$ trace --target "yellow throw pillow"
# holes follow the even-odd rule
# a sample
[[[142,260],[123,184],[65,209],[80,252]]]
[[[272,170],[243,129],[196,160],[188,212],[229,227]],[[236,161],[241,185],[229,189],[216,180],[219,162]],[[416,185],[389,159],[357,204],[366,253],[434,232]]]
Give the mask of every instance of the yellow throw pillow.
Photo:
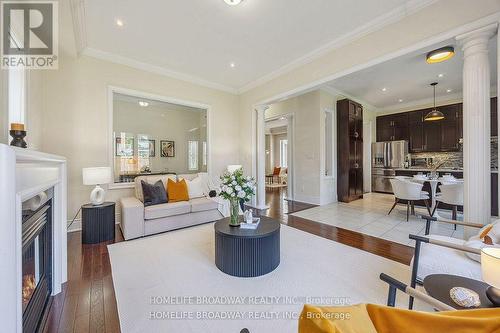
[[[189,197],[187,184],[184,179],[178,182],[173,181],[169,177],[167,185],[168,201],[168,202],[172,202],[189,201]]]

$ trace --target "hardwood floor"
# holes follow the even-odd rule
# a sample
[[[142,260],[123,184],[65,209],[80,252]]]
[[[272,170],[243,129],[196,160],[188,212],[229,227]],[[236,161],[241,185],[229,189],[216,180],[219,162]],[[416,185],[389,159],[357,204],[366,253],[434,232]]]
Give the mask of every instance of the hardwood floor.
[[[68,281],[64,286],[62,292],[54,297],[45,327],[44,332],[92,332],[105,333],[120,332],[120,328],[107,246],[110,242],[93,245],[81,245],[81,232],[68,233]],[[257,213],[278,219],[284,224],[313,234],[385,257],[408,265],[413,254],[413,248],[374,237],[293,216],[287,214],[314,207],[314,205],[283,200],[287,189],[281,188],[267,189],[267,201],[270,205],[269,209]],[[123,241],[122,233],[117,226],[115,243]]]
[[[286,193],[286,188],[268,188],[266,191],[266,202],[270,205],[269,209],[260,212],[260,214],[279,219],[284,224],[307,232],[322,237],[350,246],[408,265],[413,255],[414,249],[411,247],[396,243],[390,241],[349,230],[340,228],[294,216],[288,214],[316,206],[309,204],[296,202],[292,202],[284,200]]]
[[[54,297],[45,328],[43,332],[102,332],[111,333],[120,331],[118,315],[111,273],[111,269],[107,246],[111,241],[93,245],[81,244],[81,232],[68,233],[68,281],[64,286],[62,292]],[[117,226],[116,235],[116,242],[124,241],[121,232]]]

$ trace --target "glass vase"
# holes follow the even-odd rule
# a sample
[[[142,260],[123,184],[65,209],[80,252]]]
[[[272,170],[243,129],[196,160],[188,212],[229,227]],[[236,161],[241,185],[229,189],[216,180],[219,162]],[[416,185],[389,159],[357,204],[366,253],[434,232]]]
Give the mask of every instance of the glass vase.
[[[230,202],[230,226],[236,226],[234,227],[240,226],[239,215],[239,199],[237,198],[233,198],[229,200]]]

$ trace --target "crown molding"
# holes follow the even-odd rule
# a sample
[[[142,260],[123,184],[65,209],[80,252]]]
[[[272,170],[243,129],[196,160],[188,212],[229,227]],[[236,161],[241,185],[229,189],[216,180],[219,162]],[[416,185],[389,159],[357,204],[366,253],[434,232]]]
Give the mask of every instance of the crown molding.
[[[75,42],[76,52],[79,57],[87,46],[86,16],[85,13],[85,0],[70,0],[71,13],[72,17],[73,25],[73,31],[75,39]]]
[[[362,105],[367,108],[367,110],[375,112],[379,112],[382,110],[381,109],[359,98],[336,89],[330,86],[323,86],[319,89],[336,96],[342,96],[358,103]]]
[[[396,113],[410,111],[424,108],[428,108],[433,107],[433,97],[417,100],[405,103],[400,103],[381,108],[378,108],[377,115]],[[463,102],[463,94],[460,90],[460,92],[452,93],[440,96],[436,96],[436,106],[441,106],[455,103],[459,103]],[[490,86],[490,97],[493,97],[497,96],[497,86]]]
[[[237,89],[227,86],[209,81],[187,74],[182,73],[151,64],[138,61],[130,58],[88,47],[83,50],[82,54],[86,56],[108,61],[152,73],[165,76],[201,86],[226,92],[233,94],[238,94]]]
[[[378,30],[386,26],[401,20],[405,17],[411,15],[439,0],[410,0],[405,4],[398,7],[389,12],[374,19],[344,35],[318,48],[280,68],[268,74],[241,87],[238,91],[241,94],[270,81],[278,77],[299,67],[311,62],[316,59],[335,49],[339,48],[353,41]]]

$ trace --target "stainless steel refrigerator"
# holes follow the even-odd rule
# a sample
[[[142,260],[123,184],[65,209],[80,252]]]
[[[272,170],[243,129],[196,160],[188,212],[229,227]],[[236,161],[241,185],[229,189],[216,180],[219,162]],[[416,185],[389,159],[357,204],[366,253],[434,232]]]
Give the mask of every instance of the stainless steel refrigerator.
[[[400,168],[404,168],[404,164],[408,154],[408,142],[403,140],[399,141],[392,141],[372,143],[372,191],[381,192],[392,193],[392,188],[389,180],[395,177],[396,174],[395,169]]]

